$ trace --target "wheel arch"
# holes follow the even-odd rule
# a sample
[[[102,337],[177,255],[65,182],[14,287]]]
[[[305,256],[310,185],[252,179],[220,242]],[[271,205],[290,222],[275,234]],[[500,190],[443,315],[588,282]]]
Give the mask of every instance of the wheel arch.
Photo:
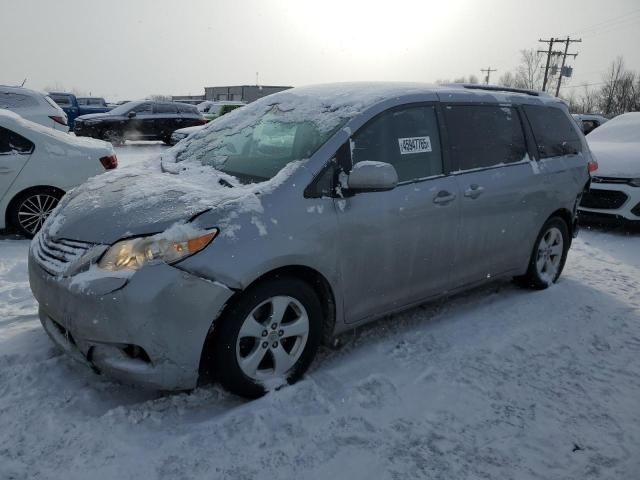
[[[322,342],[328,344],[334,332],[336,320],[336,305],[335,296],[331,285],[324,275],[311,267],[300,265],[290,265],[276,268],[261,275],[241,290],[237,290],[227,302],[219,316],[223,315],[234,303],[238,301],[243,293],[258,283],[267,282],[272,279],[286,277],[300,279],[309,285],[317,295],[322,307],[323,324],[322,329]],[[211,372],[207,371],[208,360],[207,356],[214,342],[216,331],[216,321],[214,321],[204,342],[200,358],[199,373],[200,380],[211,380]]]
[[[11,215],[14,207],[20,198],[30,193],[34,193],[39,191],[48,190],[52,190],[57,192],[62,197],[66,192],[61,188],[49,185],[34,185],[36,186],[31,186],[24,189],[15,193],[11,199],[7,204],[5,211],[5,225],[15,227],[12,223]]]
[[[566,224],[569,232],[570,242],[574,235],[575,227],[573,216],[569,210],[565,208],[560,208],[549,215],[543,224],[547,222],[550,218],[554,217],[558,217],[562,219]]]

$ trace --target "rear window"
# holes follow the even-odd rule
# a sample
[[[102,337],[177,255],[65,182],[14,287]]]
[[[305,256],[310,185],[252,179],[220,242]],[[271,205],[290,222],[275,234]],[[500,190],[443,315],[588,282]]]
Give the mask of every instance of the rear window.
[[[520,118],[516,109],[512,107],[495,105],[451,105],[444,108],[452,159],[457,168],[464,170],[487,167],[520,161],[526,157],[527,150],[525,138]]]
[[[14,93],[4,92],[0,92],[0,108],[11,109],[11,110],[16,109],[31,107],[37,105],[37,101],[32,97],[27,95]]]
[[[69,107],[73,106],[72,101],[70,96],[66,95],[61,95],[51,94],[50,96],[59,106],[64,107]]]
[[[526,105],[523,107],[531,126],[540,158],[547,158],[551,157],[577,153],[581,152],[582,148],[582,143],[573,123],[565,113],[560,108]]]

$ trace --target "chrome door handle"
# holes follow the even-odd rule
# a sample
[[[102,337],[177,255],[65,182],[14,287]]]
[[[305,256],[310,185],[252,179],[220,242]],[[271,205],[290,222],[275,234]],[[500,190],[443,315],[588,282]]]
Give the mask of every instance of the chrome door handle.
[[[433,201],[435,203],[439,205],[445,205],[455,200],[456,196],[456,195],[447,191],[444,190],[439,192],[434,196]]]
[[[472,184],[469,188],[465,190],[464,195],[464,196],[468,198],[475,199],[477,198],[484,192],[485,188],[476,184]]]

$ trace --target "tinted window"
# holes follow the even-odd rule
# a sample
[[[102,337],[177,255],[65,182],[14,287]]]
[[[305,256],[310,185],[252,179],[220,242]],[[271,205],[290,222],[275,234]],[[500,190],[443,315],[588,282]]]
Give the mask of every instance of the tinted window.
[[[66,95],[61,95],[51,94],[50,96],[59,106],[64,107],[71,107],[72,105],[72,101],[70,96]]]
[[[536,106],[526,105],[524,109],[531,125],[536,142],[540,158],[544,158],[580,152],[582,147],[579,135],[575,129],[573,123],[561,109],[552,107]]]
[[[159,104],[155,104],[154,107],[154,113],[161,114],[173,114],[177,113],[177,108],[175,104],[168,104],[163,103]]]
[[[27,139],[10,130],[0,127],[0,154],[19,153],[27,154],[32,152],[34,147],[33,143]]]
[[[137,115],[144,114],[152,114],[153,112],[153,108],[151,103],[144,103],[138,105],[131,110],[131,111],[136,112]],[[114,110],[110,113],[116,113],[114,108]]]
[[[12,93],[4,92],[0,92],[0,108],[12,109],[29,107],[37,105],[37,101],[33,98],[27,95],[21,94]]]
[[[89,99],[85,98],[78,98],[77,100],[79,105],[80,105],[84,106],[89,104]]]
[[[520,119],[517,110],[511,107],[502,107],[497,105],[445,106],[445,116],[453,163],[461,170],[465,170],[486,167],[523,160],[527,152],[525,139]]]
[[[354,164],[363,161],[376,161],[390,163],[395,167],[400,182],[418,179],[443,173],[441,150],[436,116],[434,107],[428,106],[419,106],[400,109],[390,110],[379,115],[369,122],[354,135],[352,149],[352,160]]]

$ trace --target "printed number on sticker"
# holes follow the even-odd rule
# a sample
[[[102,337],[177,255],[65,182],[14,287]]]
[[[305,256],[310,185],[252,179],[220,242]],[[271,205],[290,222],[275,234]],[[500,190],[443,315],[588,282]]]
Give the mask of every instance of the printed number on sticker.
[[[418,137],[400,138],[398,139],[401,155],[428,152],[432,151],[429,135],[424,137]]]

